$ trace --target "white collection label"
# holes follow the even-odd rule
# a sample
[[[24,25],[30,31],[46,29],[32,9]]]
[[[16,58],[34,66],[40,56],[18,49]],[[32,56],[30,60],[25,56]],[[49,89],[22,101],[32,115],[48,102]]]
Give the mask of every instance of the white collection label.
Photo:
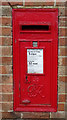
[[[27,69],[28,73],[43,73],[43,49],[27,49]]]

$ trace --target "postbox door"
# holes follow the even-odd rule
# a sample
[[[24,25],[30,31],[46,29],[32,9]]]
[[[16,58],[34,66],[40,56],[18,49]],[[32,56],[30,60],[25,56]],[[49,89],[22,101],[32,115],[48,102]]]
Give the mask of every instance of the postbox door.
[[[38,44],[37,47],[33,47],[33,42],[29,41],[27,42],[21,41],[19,45],[21,46],[19,46],[20,60],[20,81],[21,97],[21,103],[24,107],[25,105],[27,106],[31,106],[33,105],[34,107],[40,105],[44,105],[42,104],[47,105],[45,104],[50,105],[51,105],[51,92],[50,85],[51,81],[50,77],[51,69],[50,70],[51,62],[51,41],[47,42],[48,41],[42,42],[44,41],[36,43]]]

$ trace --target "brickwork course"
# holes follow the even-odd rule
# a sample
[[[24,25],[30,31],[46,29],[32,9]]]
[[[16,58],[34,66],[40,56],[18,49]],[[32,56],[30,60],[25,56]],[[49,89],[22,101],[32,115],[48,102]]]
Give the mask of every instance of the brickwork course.
[[[67,63],[67,1],[65,0],[19,0],[15,1],[11,0],[1,0],[0,3],[0,118],[3,120],[11,120],[18,119],[16,120],[33,119],[44,119],[48,120],[53,118],[53,119],[57,118],[56,119],[66,120],[67,116],[67,103],[66,105],[67,99]],[[13,64],[12,60],[13,56],[12,51],[12,8],[18,8],[16,9],[23,8],[58,8],[59,12],[58,19],[58,39],[58,93],[57,108],[57,112],[14,112],[13,109]],[[9,2],[10,4],[7,3]]]

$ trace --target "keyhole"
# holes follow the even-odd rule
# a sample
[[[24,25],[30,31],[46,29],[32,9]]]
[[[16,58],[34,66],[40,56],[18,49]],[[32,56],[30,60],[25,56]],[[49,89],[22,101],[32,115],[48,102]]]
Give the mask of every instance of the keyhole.
[[[37,47],[38,45],[37,41],[33,41],[33,47]]]
[[[28,81],[27,78],[27,74],[26,77],[26,81]]]

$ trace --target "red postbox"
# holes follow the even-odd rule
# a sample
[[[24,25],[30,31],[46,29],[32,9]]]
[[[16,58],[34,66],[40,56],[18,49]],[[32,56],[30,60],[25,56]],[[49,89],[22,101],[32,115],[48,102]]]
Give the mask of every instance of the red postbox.
[[[57,65],[58,47],[58,9],[13,9],[12,14],[13,12],[13,70],[14,88],[14,111],[43,111],[56,112],[57,110]]]

